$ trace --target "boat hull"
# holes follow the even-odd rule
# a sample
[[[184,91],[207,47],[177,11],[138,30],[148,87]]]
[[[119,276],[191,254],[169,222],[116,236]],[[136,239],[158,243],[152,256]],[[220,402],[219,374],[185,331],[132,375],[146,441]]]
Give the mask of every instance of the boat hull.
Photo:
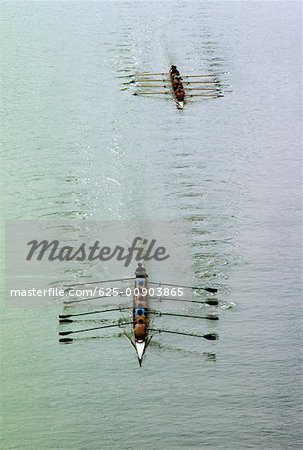
[[[140,364],[140,366],[144,355],[144,354],[146,346],[146,341],[138,342],[140,341],[135,341],[135,346],[138,358]]]
[[[176,100],[176,104],[178,109],[183,109],[184,107],[184,101],[180,101]]]
[[[148,312],[148,299],[147,274],[144,268],[139,264],[137,269],[135,273],[135,279],[133,301],[133,323],[134,341],[133,343],[136,351],[140,366],[141,366],[142,361],[147,344],[148,338],[148,325],[149,321]]]

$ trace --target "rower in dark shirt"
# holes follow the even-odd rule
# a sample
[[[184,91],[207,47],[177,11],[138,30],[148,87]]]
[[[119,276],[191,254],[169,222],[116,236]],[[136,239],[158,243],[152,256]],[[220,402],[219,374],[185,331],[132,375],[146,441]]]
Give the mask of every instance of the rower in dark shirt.
[[[183,89],[178,88],[175,92],[175,95],[178,101],[184,101],[185,93]]]
[[[181,77],[175,76],[172,82],[173,89],[176,90],[179,88],[183,89],[183,86],[181,81]]]
[[[179,71],[178,71],[176,66],[172,65],[170,71],[171,78],[173,79],[174,76],[177,75],[179,76],[180,75]]]

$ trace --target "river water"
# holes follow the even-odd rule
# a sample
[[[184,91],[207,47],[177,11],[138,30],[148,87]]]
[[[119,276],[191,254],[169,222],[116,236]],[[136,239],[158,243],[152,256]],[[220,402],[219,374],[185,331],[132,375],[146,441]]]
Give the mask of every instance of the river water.
[[[4,219],[79,219],[133,221],[167,221],[184,220],[193,227],[193,261],[186,274],[196,282],[217,285],[220,321],[214,325],[202,324],[202,331],[215,330],[221,338],[213,342],[170,336],[157,337],[149,348],[141,369],[126,338],[80,340],[72,345],[58,345],[57,317],[62,311],[62,303],[36,309],[2,307],[1,407],[2,419],[1,448],[27,450],[141,449],[149,450],[204,449],[302,449],[301,343],[301,296],[300,125],[300,7],[298,2],[205,2],[201,1],[152,2],[115,1],[110,2],[3,2],[1,6],[3,24],[2,47],[4,74],[2,135],[4,191],[2,210]],[[162,72],[175,63],[182,73],[217,73],[229,92],[217,100],[190,99],[182,112],[177,109],[170,97],[134,97],[131,90],[121,90],[121,75],[142,71]],[[175,329],[185,328],[177,319],[171,322]]]

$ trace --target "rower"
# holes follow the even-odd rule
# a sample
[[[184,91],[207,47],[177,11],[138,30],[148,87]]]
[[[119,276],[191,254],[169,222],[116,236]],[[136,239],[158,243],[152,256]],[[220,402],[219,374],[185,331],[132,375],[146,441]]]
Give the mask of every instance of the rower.
[[[134,322],[134,326],[136,326],[136,324],[143,324],[147,325],[147,317],[145,316],[137,316],[136,318],[135,316]]]
[[[139,308],[135,308],[135,312],[134,310],[135,316],[142,316],[143,314],[143,316],[147,315],[145,313],[145,309],[141,307]]]
[[[135,339],[144,339],[146,335],[146,324],[145,324],[143,319],[139,319],[134,328],[134,331]]]
[[[181,77],[175,76],[172,82],[172,86],[174,90],[177,90],[179,88],[183,89],[183,86],[181,81]]]
[[[173,79],[174,74],[175,75],[180,75],[179,71],[178,71],[176,66],[172,65],[170,70],[170,74]]]
[[[178,88],[175,92],[175,95],[178,101],[184,101],[185,93],[183,89]]]
[[[147,317],[146,315],[147,313],[146,309],[139,307],[141,308],[134,308],[133,315],[134,324],[142,323],[147,324]],[[143,323],[142,321],[143,319]]]

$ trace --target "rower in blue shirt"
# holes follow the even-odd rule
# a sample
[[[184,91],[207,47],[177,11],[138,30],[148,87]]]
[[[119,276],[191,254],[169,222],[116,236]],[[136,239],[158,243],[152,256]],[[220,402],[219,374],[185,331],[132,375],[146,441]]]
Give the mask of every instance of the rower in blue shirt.
[[[141,315],[145,316],[145,309],[143,308],[135,308],[135,316],[141,316]]]

